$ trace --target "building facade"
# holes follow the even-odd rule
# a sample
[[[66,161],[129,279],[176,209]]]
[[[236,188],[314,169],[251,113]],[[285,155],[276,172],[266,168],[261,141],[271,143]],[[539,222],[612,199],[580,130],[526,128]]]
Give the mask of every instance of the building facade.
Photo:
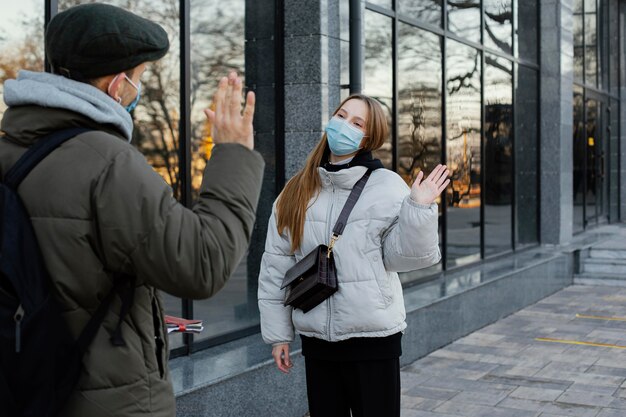
[[[107,3],[125,7],[166,27],[173,47],[166,58],[146,70],[143,99],[134,113],[136,128],[133,141],[185,205],[192,206],[213,145],[209,125],[201,110],[210,106],[217,79],[233,68],[244,75],[246,86],[257,93],[256,144],[267,164],[257,222],[249,252],[228,284],[216,297],[202,302],[165,297],[169,314],[204,320],[203,334],[171,337],[171,351],[180,415],[241,415],[234,412],[257,410],[255,415],[292,416],[307,410],[303,387],[303,369],[295,370],[291,380],[281,378],[268,362],[270,349],[260,342],[257,280],[271,206],[286,181],[299,170],[340,100],[358,91],[376,98],[386,111],[391,134],[377,156],[410,184],[421,169],[427,173],[439,163],[446,163],[452,170],[452,183],[439,201],[442,262],[432,268],[402,274],[401,279],[411,299],[440,300],[450,288],[429,299],[428,284],[485,269],[505,259],[516,259],[565,245],[598,225],[619,222],[626,217],[626,152],[624,129],[626,125],[624,46],[625,0],[316,0],[114,0]],[[43,26],[58,11],[89,0],[52,0],[15,3],[3,0],[0,18],[0,81],[14,77],[17,69],[44,70]],[[416,357],[429,351],[418,339],[407,337],[404,344],[405,357]],[[500,284],[502,294],[527,288]],[[483,322],[469,322],[462,327],[466,332]],[[473,288],[471,277],[458,288]],[[528,303],[542,294],[536,294],[520,303]]]

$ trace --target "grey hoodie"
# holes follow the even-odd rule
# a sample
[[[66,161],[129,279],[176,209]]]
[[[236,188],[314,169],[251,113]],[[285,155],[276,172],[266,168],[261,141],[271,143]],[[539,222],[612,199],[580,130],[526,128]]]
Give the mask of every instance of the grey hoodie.
[[[129,112],[112,98],[92,85],[68,79],[61,76],[43,72],[36,72],[21,70],[16,80],[7,80],[4,84],[4,101],[8,107],[33,105],[70,110],[83,115],[98,123],[113,125],[121,131],[126,139],[130,142],[132,136],[133,122]]]

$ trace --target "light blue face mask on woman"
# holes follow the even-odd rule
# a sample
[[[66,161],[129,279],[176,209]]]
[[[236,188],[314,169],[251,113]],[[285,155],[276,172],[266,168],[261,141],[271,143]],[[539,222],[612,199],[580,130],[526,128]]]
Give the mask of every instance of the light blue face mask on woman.
[[[357,128],[349,124],[348,121],[333,116],[326,127],[325,131],[327,135],[327,139],[331,152],[336,155],[341,156],[348,155],[356,152],[361,148],[360,145],[363,138],[365,136],[363,132]]]

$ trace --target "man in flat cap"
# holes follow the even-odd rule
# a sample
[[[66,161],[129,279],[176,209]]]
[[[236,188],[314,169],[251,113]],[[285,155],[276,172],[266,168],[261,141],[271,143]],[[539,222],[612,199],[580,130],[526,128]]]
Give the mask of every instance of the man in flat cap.
[[[46,31],[45,47],[54,74],[21,71],[17,79],[4,83],[4,98],[8,108],[1,123],[0,152],[0,175],[4,176],[20,157],[46,135],[72,127],[90,128],[62,144],[32,170],[17,189],[32,221],[41,251],[52,281],[52,291],[74,338],[78,337],[106,295],[112,290],[116,276],[135,277],[129,313],[123,313],[127,297],[117,295],[84,356],[80,379],[60,415],[67,417],[175,416],[175,402],[168,369],[168,346],[159,289],[180,298],[198,299],[210,297],[221,289],[244,255],[251,236],[264,168],[263,158],[253,149],[254,94],[249,92],[242,115],[241,103],[242,83],[235,73],[221,79],[215,98],[216,111],[205,111],[214,127],[215,148],[205,170],[199,199],[191,210],[174,200],[171,189],[130,143],[134,124],[129,113],[141,98],[141,75],[148,64],[163,57],[169,48],[168,35],[159,25],[116,7],[90,3],[68,9],[52,19]]]

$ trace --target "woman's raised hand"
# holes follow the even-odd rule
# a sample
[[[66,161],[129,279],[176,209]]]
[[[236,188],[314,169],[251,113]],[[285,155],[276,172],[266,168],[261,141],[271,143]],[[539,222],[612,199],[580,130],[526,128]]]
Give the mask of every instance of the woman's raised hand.
[[[293,366],[289,356],[289,344],[281,344],[273,347],[272,351],[272,355],[279,370],[284,373],[289,373],[289,371]]]
[[[241,100],[243,88],[242,81],[238,76],[236,72],[231,72],[228,77],[223,77],[220,81],[214,97],[215,110],[205,109],[204,111],[212,125],[212,135],[214,143],[218,144],[225,143],[238,143],[252,149],[254,148],[254,139],[253,120],[255,105],[255,95],[252,91],[247,94],[245,107],[242,115]]]
[[[447,166],[439,164],[424,181],[422,181],[424,174],[421,170],[412,186],[411,193],[411,199],[419,204],[428,205],[434,202],[441,193],[448,185],[451,181],[447,178],[451,172],[447,168]]]

